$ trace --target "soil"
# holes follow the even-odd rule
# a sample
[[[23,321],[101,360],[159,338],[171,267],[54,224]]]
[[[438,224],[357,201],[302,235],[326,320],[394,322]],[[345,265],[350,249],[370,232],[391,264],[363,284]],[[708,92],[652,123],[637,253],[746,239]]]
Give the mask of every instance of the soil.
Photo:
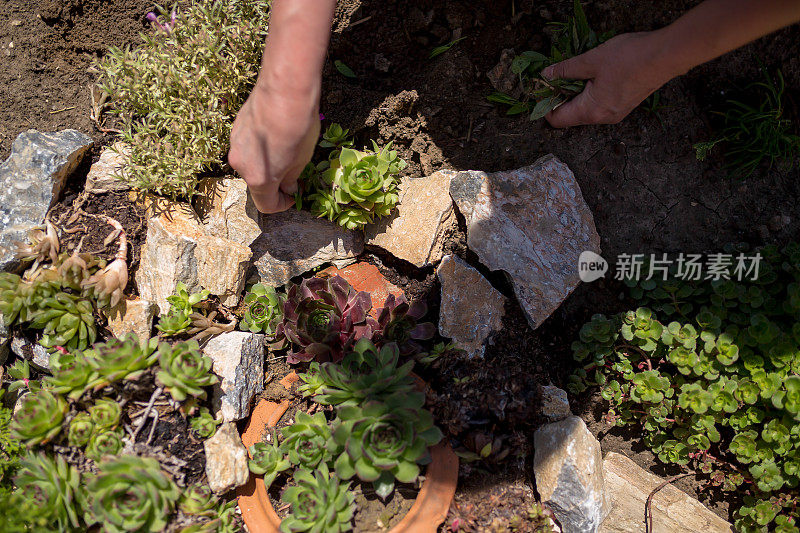
[[[770,69],[781,68],[787,82],[787,115],[797,123],[800,94],[800,40],[797,26],[774,33],[668,83],[660,92],[661,109],[655,114],[640,106],[622,124],[556,130],[523,117],[508,117],[484,98],[494,90],[486,75],[498,62],[503,49],[543,51],[549,47],[546,24],[567,18],[573,2],[520,0],[509,2],[353,0],[343,2],[325,70],[322,107],[327,122],[338,122],[356,132],[359,142],[371,138],[393,142],[410,164],[406,172],[419,176],[443,168],[495,171],[522,167],[551,152],[570,166],[593,213],[605,258],[612,260],[620,253],[717,253],[725,242],[784,243],[798,234],[800,181],[796,168],[763,169],[744,182],[730,181],[718,154],[703,163],[696,160],[691,145],[713,136],[712,110],[750,82],[760,79],[759,59]],[[467,451],[488,439],[496,445],[485,465],[463,464],[453,517],[479,531],[506,531],[532,497],[532,433],[542,421],[536,408],[541,384],[564,385],[574,366],[569,347],[580,325],[596,312],[612,313],[626,308],[622,287],[609,279],[581,285],[544,324],[532,332],[514,300],[507,305],[504,330],[487,350],[484,360],[467,360],[452,352],[421,374],[430,384],[429,405],[459,451]],[[11,0],[0,35],[0,157],[7,156],[14,136],[31,127],[46,130],[74,127],[106,143],[89,119],[89,65],[109,45],[135,43],[152,3],[138,0]],[[646,31],[666,25],[698,1],[669,0],[656,6],[632,0],[597,0],[585,3],[588,19],[598,31]],[[620,451],[658,474],[667,474],[648,452],[638,450],[636,437],[609,430],[602,422],[603,402],[590,395],[571,398],[573,412],[580,414],[599,437],[604,451]],[[432,269],[418,270],[375,249],[364,255],[411,298],[424,298],[434,318],[439,308],[439,285]],[[508,297],[514,293],[502,275],[488,272],[466,248],[463,228],[449,241],[450,250],[480,269]],[[729,519],[726,503],[709,502],[700,484],[687,477],[676,484]],[[90,201],[85,208],[107,209],[124,205],[118,196]],[[467,37],[435,59],[427,59],[431,49],[461,36]],[[332,65],[338,58],[355,71],[356,79],[343,78]],[[135,236],[137,223],[132,214],[127,226]]]

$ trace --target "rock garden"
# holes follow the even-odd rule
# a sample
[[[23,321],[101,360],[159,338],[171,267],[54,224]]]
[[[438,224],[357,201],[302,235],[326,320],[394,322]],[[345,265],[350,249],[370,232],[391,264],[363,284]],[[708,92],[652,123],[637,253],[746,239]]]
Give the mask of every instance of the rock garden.
[[[657,532],[800,531],[800,273],[797,98],[800,93],[797,28],[783,30],[664,87],[621,124],[553,131],[540,118],[585,87],[577,82],[551,83],[540,75],[542,67],[596,46],[615,33],[657,27],[688,6],[680,0],[658,10],[622,0],[575,2],[340,2],[324,77],[320,139],[289,211],[259,214],[244,182],[226,162],[232,122],[256,80],[271,9],[263,0],[192,0],[164,8],[139,0],[11,3],[0,26],[0,158],[0,458],[0,531],[336,532]]]

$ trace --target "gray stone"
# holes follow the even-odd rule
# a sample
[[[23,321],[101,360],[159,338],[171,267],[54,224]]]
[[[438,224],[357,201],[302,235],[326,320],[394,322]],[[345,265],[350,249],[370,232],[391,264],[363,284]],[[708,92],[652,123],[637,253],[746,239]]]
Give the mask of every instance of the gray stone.
[[[400,186],[400,200],[394,214],[365,228],[365,239],[367,244],[381,247],[396,257],[407,261],[419,267],[435,264],[442,258],[445,237],[458,227],[453,207],[453,203],[448,191],[451,178],[455,173],[451,171],[441,171],[423,178],[404,178]]]
[[[208,178],[200,182],[198,200],[196,205],[198,213],[208,234],[214,236],[224,238],[248,246],[262,233],[259,225],[260,215],[249,194],[247,184],[240,178]]]
[[[486,73],[486,76],[495,90],[516,98],[521,97],[521,92],[519,82],[519,76],[511,70],[513,60],[516,55],[514,49],[503,49],[498,64]]]
[[[534,458],[534,470],[537,489],[543,502],[552,510],[565,532],[574,533],[596,532],[608,511],[608,506],[604,491],[604,485],[600,444],[589,431],[584,422],[576,416],[571,416],[563,420],[548,424],[537,430],[534,436],[535,453]]]
[[[220,383],[214,386],[213,403],[215,410],[221,411],[224,421],[236,421],[249,416],[251,403],[254,397],[264,389],[264,375],[265,335],[246,332],[234,331],[221,334],[210,339],[204,348],[204,354],[213,361],[212,371],[220,378]]]
[[[248,453],[233,422],[226,422],[219,427],[214,436],[204,442],[204,447],[206,463],[206,474],[210,488],[217,494],[224,494],[246,483],[249,479],[248,458]]]
[[[450,338],[457,347],[464,350],[472,357],[483,357],[486,342],[493,332],[501,330],[506,298],[498,291],[474,268],[456,256],[448,255],[442,259],[437,271],[437,276],[441,283],[441,302],[439,324],[439,332],[444,337]]]
[[[641,468],[630,459],[618,453],[609,452],[603,462],[603,473],[605,481],[605,490],[612,509],[600,527],[600,533],[626,533],[645,530],[644,513],[647,498],[655,488],[663,482],[661,478]],[[652,533],[730,533],[734,531],[732,525],[712,512],[697,500],[671,485],[666,485],[654,495],[651,502],[652,526]]]
[[[132,333],[136,335],[140,340],[149,339],[151,335],[154,319],[158,312],[158,307],[155,303],[134,296],[132,299],[128,300],[123,299],[115,308],[105,312],[108,319],[108,328],[115,337],[122,338]]]
[[[26,241],[28,231],[42,224],[47,212],[57,200],[69,175],[76,168],[84,154],[92,144],[92,139],[76,130],[65,130],[55,133],[41,133],[35,130],[29,130],[18,135],[13,144],[11,155],[0,166],[0,270],[7,270],[17,266],[14,241]]]
[[[43,371],[50,372],[49,360],[50,356],[47,350],[39,344],[31,342],[25,338],[21,337],[13,337],[10,344],[11,351],[18,356],[23,358],[28,361],[36,368]]]
[[[541,393],[541,409],[542,413],[549,421],[553,422],[561,420],[571,415],[570,405],[568,399],[567,392],[555,386],[550,385],[542,387]]]
[[[450,194],[466,220],[468,245],[488,268],[503,271],[509,276],[518,300],[531,326],[536,329],[579,284],[578,259],[581,252],[588,250],[599,253],[599,239],[591,213],[569,168],[552,154],[537,160],[533,165],[515,170],[489,174],[477,171],[459,172],[451,181]]]
[[[281,213],[266,215],[261,219],[262,233],[251,245],[255,267],[260,281],[268,285],[277,287],[285,284],[292,278],[327,263],[331,263],[339,268],[352,264],[363,249],[363,233],[349,230],[327,220],[315,217],[309,212],[291,209]]]
[[[2,315],[0,315],[0,366],[4,363],[9,353],[9,349],[10,339],[9,332],[4,323]]]
[[[120,140],[109,147],[104,148],[98,160],[92,164],[88,173],[84,189],[88,192],[96,194],[112,191],[123,191],[131,189],[130,185],[121,179],[120,177],[130,156],[130,147]]]

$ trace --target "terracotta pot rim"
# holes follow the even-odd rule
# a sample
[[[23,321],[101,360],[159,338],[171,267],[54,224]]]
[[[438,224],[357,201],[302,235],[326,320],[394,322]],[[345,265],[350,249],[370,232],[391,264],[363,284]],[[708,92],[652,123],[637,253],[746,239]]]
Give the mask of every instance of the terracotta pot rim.
[[[445,519],[455,493],[458,475],[458,458],[447,443],[443,441],[430,448],[432,460],[425,470],[425,478],[415,501],[410,510],[402,520],[391,529],[388,533],[435,533],[437,528]],[[238,504],[241,510],[243,519],[252,533],[279,533],[281,520],[273,507],[262,477],[251,474],[248,483],[237,490]],[[242,440],[247,447],[260,440],[266,428],[275,427],[291,403],[287,400],[279,403],[262,399],[256,406],[242,435]],[[288,389],[298,378],[296,373],[292,372],[279,382]]]

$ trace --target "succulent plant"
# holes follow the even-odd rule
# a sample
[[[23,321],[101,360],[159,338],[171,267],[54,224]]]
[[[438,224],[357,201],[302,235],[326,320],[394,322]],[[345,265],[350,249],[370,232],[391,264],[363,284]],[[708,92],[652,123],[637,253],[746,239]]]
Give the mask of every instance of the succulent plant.
[[[121,407],[116,401],[109,399],[100,399],[95,402],[95,405],[89,408],[89,413],[93,422],[98,429],[114,429],[119,423],[121,415]]]
[[[26,394],[19,400],[20,404],[14,415],[11,427],[12,436],[25,442],[28,447],[48,442],[54,438],[60,432],[68,407],[67,403],[60,397],[45,389],[35,389]]]
[[[259,283],[252,286],[244,298],[246,310],[239,326],[240,330],[270,335],[274,334],[283,314],[284,297],[275,292],[274,288]]]
[[[212,519],[197,523],[192,524],[180,530],[180,533],[239,533],[242,529],[236,519],[237,500],[236,499],[223,503],[202,516],[212,516]]]
[[[282,452],[286,453],[291,463],[302,468],[312,470],[330,457],[327,446],[331,438],[331,430],[326,419],[324,412],[318,412],[312,416],[305,412],[298,411],[293,424],[282,429],[283,440],[280,446]]]
[[[87,483],[87,491],[89,499],[89,509],[93,519],[103,525],[104,530],[110,533],[124,533],[132,531],[143,531],[156,532],[164,530],[180,495],[180,490],[161,470],[158,462],[154,459],[124,455],[101,463],[99,467],[99,473]]]
[[[337,533],[352,530],[351,521],[354,514],[354,495],[349,490],[349,484],[342,484],[337,476],[330,473],[327,465],[321,464],[314,473],[302,469],[295,472],[294,477],[297,484],[287,488],[282,495],[283,501],[291,505],[291,514],[282,520],[280,528],[283,533],[300,532],[314,532]]]
[[[121,430],[103,429],[98,429],[91,437],[85,450],[86,456],[94,460],[99,460],[105,456],[115,456],[122,450],[123,444],[122,440],[123,436]]]
[[[268,489],[279,473],[288,469],[291,467],[291,462],[287,460],[282,450],[273,439],[271,443],[257,442],[249,448],[250,456],[248,463],[248,467],[253,474],[259,475],[263,475],[263,481]]]
[[[422,402],[417,399],[397,395],[384,402],[370,401],[360,406],[346,405],[338,409],[338,419],[334,424],[333,441],[338,445],[344,447],[345,453],[340,454],[335,463],[336,473],[342,479],[349,479],[356,475],[363,481],[373,482],[376,492],[381,498],[385,498],[393,491],[395,480],[406,483],[415,481],[420,472],[419,465],[430,461],[428,447],[439,442],[442,437],[441,431],[434,425],[431,414],[422,408]]]
[[[26,244],[18,241],[14,242],[17,248],[16,253],[17,259],[35,262],[31,270],[35,270],[39,263],[49,260],[52,263],[56,263],[58,259],[58,255],[60,248],[60,244],[55,226],[48,220],[43,228],[37,228],[30,230],[28,235],[30,243]]]
[[[97,337],[94,315],[94,309],[90,301],[82,299],[77,296],[63,292],[59,292],[52,297],[39,301],[39,310],[32,316],[30,327],[43,329],[43,336],[39,343],[46,347],[61,346],[70,349],[84,349],[95,341]]]
[[[123,292],[127,285],[128,281],[128,271],[127,262],[124,258],[116,258],[109,264],[88,278],[81,283],[81,288],[88,291],[96,300],[99,307],[115,307],[123,298]]]
[[[90,254],[82,253],[76,250],[72,255],[61,254],[57,271],[61,279],[63,286],[79,291],[83,282],[91,277],[92,274],[100,268],[104,268],[106,264],[105,260],[98,259]]]
[[[36,388],[38,386],[39,382],[31,380],[30,366],[27,360],[23,359],[18,359],[13,365],[7,368],[7,375],[15,380],[8,385],[8,391],[13,392],[22,389]]]
[[[213,311],[207,315],[201,313],[195,312],[190,315],[191,326],[185,333],[189,335],[193,335],[191,339],[199,342],[208,337],[221,334],[221,333],[233,331],[236,326],[236,321],[234,318],[231,322],[225,323],[214,321],[219,311]]]
[[[209,439],[215,434],[217,426],[220,424],[210,412],[208,408],[201,407],[198,413],[190,419],[190,426],[200,439]]]
[[[95,389],[122,380],[132,380],[137,378],[158,360],[159,355],[156,351],[157,339],[153,339],[140,343],[138,338],[134,335],[129,335],[122,340],[111,338],[108,342],[94,345],[91,350],[87,350],[85,354],[90,365],[98,376]]]
[[[203,290],[197,293],[189,293],[187,287],[184,282],[178,282],[175,290],[175,294],[167,297],[170,307],[169,311],[159,317],[157,328],[164,336],[173,336],[186,332],[192,325],[192,321],[190,317],[193,311],[193,308],[209,297],[211,291]]]
[[[50,367],[53,375],[45,378],[44,383],[53,393],[64,395],[73,400],[80,398],[85,391],[95,386],[99,381],[99,376],[95,368],[91,365],[87,356],[83,354],[63,354],[57,351],[50,356]]]
[[[436,332],[435,324],[429,322],[419,323],[418,321],[424,317],[427,312],[427,306],[421,299],[409,304],[404,296],[396,297],[390,294],[387,298],[378,316],[378,323],[379,327],[375,337],[376,342],[383,343],[393,342],[399,346],[401,355],[406,356],[422,352],[422,347],[415,341],[422,340],[430,340]]]
[[[84,412],[85,413],[79,413],[69,422],[68,437],[68,444],[71,446],[82,447],[87,445],[95,429],[95,425],[90,415]]]
[[[302,382],[298,390],[308,396],[312,396],[315,402],[325,405],[333,405],[346,404],[357,405],[368,399],[383,399],[393,394],[414,395],[422,395],[414,390],[414,381],[410,375],[414,362],[410,361],[398,367],[399,350],[396,344],[390,343],[383,346],[380,350],[368,339],[360,339],[354,346],[352,351],[345,356],[341,363],[311,363],[307,372],[298,375]]]
[[[211,372],[212,360],[202,354],[196,341],[180,342],[172,346],[166,343],[161,343],[158,348],[158,356],[160,368],[156,375],[157,382],[167,390],[175,401],[185,401],[189,396],[205,399],[207,395],[203,387],[211,386],[218,382],[218,378]]]
[[[0,315],[2,315],[5,326],[9,327],[16,323],[23,323],[31,321],[40,310],[40,302],[46,299],[51,298],[60,291],[60,283],[56,280],[49,280],[39,279],[38,281],[22,280],[18,275],[4,272],[0,272]]]
[[[47,516],[47,521],[56,526],[59,531],[66,531],[77,530],[81,525],[81,512],[85,501],[81,484],[80,474],[76,467],[68,464],[62,456],[51,458],[41,453],[28,456],[21,461],[19,471],[15,479],[15,483],[23,493],[37,502],[35,513]]]
[[[362,337],[371,337],[377,322],[368,315],[372,300],[367,292],[356,292],[340,275],[325,279],[316,277],[303,280],[301,284],[291,286],[288,291],[283,320],[278,328],[277,337],[286,339],[291,347],[287,359],[290,364],[317,358],[339,361],[355,342]]]
[[[188,515],[197,516],[212,516],[218,503],[218,499],[213,493],[208,485],[204,484],[195,484],[188,487],[183,491],[178,506],[181,511]]]

